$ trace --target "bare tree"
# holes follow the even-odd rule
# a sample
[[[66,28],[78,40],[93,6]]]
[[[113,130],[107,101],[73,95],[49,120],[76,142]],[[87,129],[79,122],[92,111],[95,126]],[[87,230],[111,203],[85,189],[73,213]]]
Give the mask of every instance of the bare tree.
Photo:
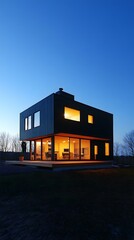
[[[121,153],[121,144],[117,142],[115,143],[114,144],[114,156],[119,156]]]
[[[8,133],[4,132],[0,133],[0,151],[8,152],[7,151],[9,150],[10,140],[10,135]]]
[[[11,151],[16,152],[20,152],[21,150],[21,146],[20,141],[18,135],[11,137],[11,148],[10,146],[11,150]]]
[[[128,150],[128,148],[125,143],[123,144],[121,144],[120,153],[121,151],[121,156],[128,156],[129,155]]]
[[[134,130],[132,130],[132,131],[126,134],[124,138],[124,143],[126,147],[128,154],[128,155],[133,156],[134,159]]]

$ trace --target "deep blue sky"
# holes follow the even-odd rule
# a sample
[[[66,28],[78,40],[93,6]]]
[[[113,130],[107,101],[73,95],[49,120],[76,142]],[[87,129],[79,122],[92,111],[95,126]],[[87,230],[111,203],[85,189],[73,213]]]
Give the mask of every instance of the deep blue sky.
[[[114,134],[115,142],[121,142],[125,134],[134,128],[134,60],[134,0],[0,0],[0,107],[1,111],[0,118],[0,132],[5,131],[11,134],[15,134],[19,133],[19,113],[43,98],[52,93],[57,91],[59,87],[63,87],[65,91],[74,94],[76,100],[112,113],[114,114]]]

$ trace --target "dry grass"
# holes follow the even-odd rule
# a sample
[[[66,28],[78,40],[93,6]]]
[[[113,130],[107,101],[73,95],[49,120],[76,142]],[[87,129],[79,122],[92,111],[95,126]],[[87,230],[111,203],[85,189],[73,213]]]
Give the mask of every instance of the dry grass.
[[[134,240],[134,169],[127,169],[122,169],[74,171],[66,172],[39,172],[15,175],[5,176],[0,176],[0,240],[19,240],[23,239],[28,240],[40,239],[65,240],[79,239],[100,240]]]

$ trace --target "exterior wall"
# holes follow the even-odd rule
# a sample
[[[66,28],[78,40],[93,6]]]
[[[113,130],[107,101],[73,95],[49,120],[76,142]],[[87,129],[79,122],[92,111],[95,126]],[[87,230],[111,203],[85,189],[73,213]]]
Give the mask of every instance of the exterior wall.
[[[42,136],[44,136],[55,133],[54,132],[54,94],[52,94],[41,101],[37,103],[21,113],[20,114],[20,140],[28,140],[38,138]],[[34,128],[33,126],[34,122],[33,123],[34,113],[40,111],[40,126]],[[25,118],[29,116],[31,116],[32,122],[32,124],[31,129],[27,130],[25,130]]]
[[[89,137],[94,138],[98,139],[99,138],[103,141],[93,140],[91,140],[91,159],[95,159],[94,152],[94,145],[97,145],[99,150],[97,157],[97,159],[106,159],[113,158],[113,115],[104,111],[86,105],[78,102],[77,101],[73,101],[60,95],[55,94],[54,97],[54,104],[55,102],[54,109],[55,113],[54,126],[55,133],[62,133],[80,135],[84,137],[85,136],[91,136]],[[64,106],[75,109],[80,111],[80,122],[69,120],[64,118]],[[105,142],[108,142],[110,145],[110,156],[105,156]],[[93,124],[88,123],[88,115],[92,115],[94,120],[93,119]]]
[[[113,159],[113,144],[112,140],[106,141],[95,140],[91,140],[91,144],[90,148],[91,152],[91,159],[94,160],[106,160]],[[110,146],[109,151],[110,149],[109,153],[109,156],[106,156],[105,153],[105,144],[106,142],[109,143],[109,148]],[[94,150],[94,146],[98,146],[98,153],[95,158]]]
[[[97,138],[112,139],[113,137],[113,115],[109,113],[103,111],[83,104],[76,101],[71,101],[68,99],[61,96],[55,94],[54,99],[55,97],[55,118],[54,125],[55,133],[64,133],[77,134],[85,136],[91,136]],[[64,118],[64,106],[78,110],[80,110],[80,122],[69,120]],[[94,124],[89,124],[88,121],[88,114],[94,115],[93,116],[94,120]]]

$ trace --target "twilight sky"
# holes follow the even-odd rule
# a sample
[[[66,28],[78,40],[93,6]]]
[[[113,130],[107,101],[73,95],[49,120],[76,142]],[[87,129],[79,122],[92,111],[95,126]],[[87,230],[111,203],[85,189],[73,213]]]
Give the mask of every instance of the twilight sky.
[[[75,100],[79,101],[97,108],[110,112],[114,114],[114,141],[121,143],[123,138],[126,133],[134,129],[134,30],[134,0],[0,0],[0,107],[1,111],[0,118],[0,132],[6,132],[12,135],[19,134],[19,113],[42,99],[52,93],[58,91],[59,87],[63,87],[65,91],[75,95]]]

